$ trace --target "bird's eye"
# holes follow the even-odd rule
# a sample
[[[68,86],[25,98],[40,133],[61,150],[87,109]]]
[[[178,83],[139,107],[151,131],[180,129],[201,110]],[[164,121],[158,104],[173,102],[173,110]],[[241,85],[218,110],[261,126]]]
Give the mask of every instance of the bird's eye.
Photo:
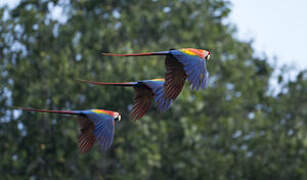
[[[211,56],[210,54],[206,56],[206,60],[209,60]]]

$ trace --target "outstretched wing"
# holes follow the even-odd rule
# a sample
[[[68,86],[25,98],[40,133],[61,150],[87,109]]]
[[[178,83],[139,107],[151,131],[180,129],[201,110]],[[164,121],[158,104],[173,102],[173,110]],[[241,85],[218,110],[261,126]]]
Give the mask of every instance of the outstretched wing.
[[[133,108],[130,114],[131,118],[134,120],[140,119],[148,110],[150,108],[154,95],[151,89],[145,85],[139,85],[134,87],[135,91],[134,103]]]
[[[93,132],[96,139],[96,140],[100,146],[101,150],[105,151],[109,148],[110,148],[113,142],[114,133],[115,127],[114,123],[114,119],[113,117],[109,115],[99,114],[90,114],[92,115],[88,115],[94,123],[95,129],[94,127],[94,132]]]
[[[166,66],[166,72],[165,85],[164,83],[165,90],[164,90],[167,97],[171,99],[176,99],[182,90],[183,87],[185,82],[186,77],[183,65],[175,59],[173,55],[168,55],[166,58],[165,64]]]
[[[163,112],[169,109],[170,105],[172,104],[172,100],[167,97],[164,92],[164,79],[153,79],[155,80],[150,80],[144,81],[142,82],[151,88],[154,94],[154,101],[157,106],[159,110]]]
[[[81,134],[79,135],[78,142],[79,151],[83,153],[86,153],[90,151],[94,144],[96,140],[94,133],[95,126],[93,122],[88,119],[87,117],[83,116],[79,116],[78,121],[80,128]]]
[[[207,85],[208,74],[206,66],[206,62],[201,57],[194,55],[190,55],[177,50],[172,50],[171,52],[176,59],[183,65],[187,80],[190,82],[192,90],[193,89],[199,90],[200,88],[203,89],[208,86]]]

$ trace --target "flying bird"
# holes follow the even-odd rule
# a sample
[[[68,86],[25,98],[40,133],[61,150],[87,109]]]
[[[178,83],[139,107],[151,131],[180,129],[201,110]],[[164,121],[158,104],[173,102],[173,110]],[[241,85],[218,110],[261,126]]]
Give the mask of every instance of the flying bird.
[[[172,102],[172,100],[166,97],[164,93],[164,79],[154,79],[150,80],[146,80],[135,82],[129,82],[113,83],[101,82],[82,80],[78,80],[78,81],[96,85],[122,86],[126,86],[133,87],[135,91],[133,108],[130,114],[131,118],[135,120],[139,119],[147,112],[151,105],[153,100],[156,104],[159,110],[163,112],[167,110],[170,106]]]
[[[172,49],[168,51],[152,52],[128,54],[101,53],[106,56],[154,56],[154,55],[158,56],[165,55],[166,57],[165,61],[166,69],[166,76],[164,86],[165,93],[168,98],[172,99],[176,99],[180,93],[184,85],[186,78],[190,83],[192,89],[204,89],[207,85],[208,78],[208,74],[206,66],[206,61],[210,59],[211,53],[205,50],[190,48],[184,48],[180,49]]]
[[[80,131],[81,133],[78,138],[78,148],[81,153],[86,153],[90,151],[96,141],[100,146],[103,151],[109,149],[113,141],[114,134],[115,128],[115,122],[121,120],[121,116],[120,113],[101,109],[97,109],[74,111],[49,110],[43,109],[25,108],[23,107],[15,107],[26,111],[43,112],[62,114],[74,115],[78,115],[78,123],[80,126]]]

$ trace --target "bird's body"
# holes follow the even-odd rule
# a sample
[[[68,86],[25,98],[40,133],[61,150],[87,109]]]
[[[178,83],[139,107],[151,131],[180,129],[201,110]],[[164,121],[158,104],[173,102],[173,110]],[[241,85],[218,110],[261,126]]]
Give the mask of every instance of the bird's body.
[[[100,109],[95,109],[75,111],[71,111],[49,110],[42,109],[24,108],[18,108],[26,111],[43,112],[54,113],[59,114],[78,115],[78,123],[80,126],[80,134],[78,139],[78,143],[79,151],[83,153],[86,153],[90,151],[96,141],[100,146],[103,151],[107,150],[112,144],[114,135],[115,127],[115,121],[120,121],[121,117],[119,113],[111,111]]]
[[[176,99],[180,93],[184,85],[186,78],[190,83],[192,89],[203,89],[207,86],[208,74],[206,66],[206,60],[209,60],[210,56],[211,56],[209,51],[199,49],[187,48],[183,48],[181,49],[172,49],[168,51],[152,52],[147,53],[125,54],[121,54],[103,53],[103,55],[108,56],[146,56],[165,55],[166,57],[165,61],[166,69],[166,74],[164,86],[165,93],[168,98],[172,99]]]
[[[104,82],[97,82],[93,81],[79,80],[79,81],[97,85],[101,85],[122,86],[130,86],[134,88],[135,92],[133,110],[132,108],[131,115],[132,119],[139,119],[147,112],[151,105],[153,100],[161,111],[166,111],[170,106],[172,102],[172,100],[166,97],[164,93],[164,79],[153,79],[151,80],[147,80],[135,82],[110,83]]]

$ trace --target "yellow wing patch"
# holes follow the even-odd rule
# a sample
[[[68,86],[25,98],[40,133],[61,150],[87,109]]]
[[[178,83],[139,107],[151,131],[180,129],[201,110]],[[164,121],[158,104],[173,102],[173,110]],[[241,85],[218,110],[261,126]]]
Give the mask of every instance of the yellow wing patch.
[[[91,111],[98,114],[106,114],[106,112],[102,110],[96,109],[94,109],[92,110]]]
[[[114,116],[114,113],[116,112],[106,110],[98,109],[95,109],[91,110],[91,111],[98,114],[103,114],[107,115]]]
[[[186,54],[194,56],[198,55],[198,54],[192,51],[188,48],[183,48],[185,49],[180,49],[178,50]]]
[[[150,81],[165,81],[165,79],[161,78],[159,79],[153,79]]]

